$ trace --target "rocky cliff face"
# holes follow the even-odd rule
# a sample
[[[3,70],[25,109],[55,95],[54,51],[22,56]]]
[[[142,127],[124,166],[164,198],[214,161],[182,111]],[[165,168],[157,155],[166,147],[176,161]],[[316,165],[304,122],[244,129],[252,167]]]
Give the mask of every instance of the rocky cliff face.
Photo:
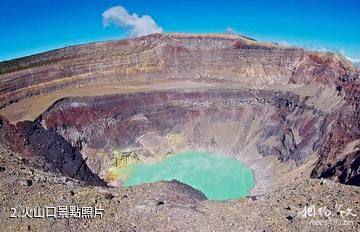
[[[11,61],[0,63],[1,83],[1,105],[5,105],[29,96],[69,87],[99,84],[113,84],[128,81],[144,81],[169,79],[210,80],[230,80],[254,84],[269,83],[287,83],[297,69],[296,67],[302,59],[304,63],[295,76],[300,76],[302,72],[306,72],[306,57],[310,55],[301,49],[280,47],[274,44],[264,44],[256,42],[237,36],[170,35],[155,34],[145,37],[129,40],[112,41],[71,47]],[[302,78],[306,79],[312,73],[307,73]]]
[[[104,42],[66,48],[12,61],[0,63],[0,103],[3,108],[0,113],[14,123],[24,117],[31,108],[20,111],[19,106],[39,104],[50,107],[45,112],[38,110],[31,128],[37,128],[39,138],[51,132],[73,150],[74,157],[82,157],[91,172],[103,176],[113,157],[113,150],[118,149],[127,152],[135,152],[140,160],[148,162],[164,158],[168,154],[184,150],[197,150],[214,152],[241,160],[255,171],[257,185],[254,191],[260,193],[299,176],[328,177],[347,184],[360,185],[359,158],[360,133],[359,126],[359,72],[351,63],[341,56],[329,53],[312,52],[292,47],[284,47],[271,43],[265,43],[238,36],[212,35],[157,34],[135,39]],[[23,133],[33,150],[41,149],[29,139],[32,133]],[[18,122],[17,128],[28,128],[27,123]],[[109,95],[108,87],[119,88]],[[8,125],[6,134],[13,130]],[[170,83],[165,89],[163,83]]]
[[[0,130],[2,141],[14,150],[23,153],[24,158],[43,159],[48,165],[45,169],[51,170],[55,172],[59,171],[67,176],[83,182],[84,184],[98,186],[105,186],[105,182],[101,180],[98,176],[91,172],[84,160],[80,152],[74,148],[60,135],[53,130],[47,130],[38,123],[34,122],[26,121],[19,123],[15,126],[10,124],[6,119],[1,119],[2,127]]]

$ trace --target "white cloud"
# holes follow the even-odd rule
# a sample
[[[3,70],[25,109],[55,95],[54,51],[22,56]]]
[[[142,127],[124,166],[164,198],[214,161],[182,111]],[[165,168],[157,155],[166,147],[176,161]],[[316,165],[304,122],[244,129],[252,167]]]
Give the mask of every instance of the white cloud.
[[[225,33],[232,34],[239,34],[235,29],[231,27],[227,27],[225,31]]]
[[[344,49],[338,48],[321,47],[318,49],[317,50],[324,52],[333,52],[339,54],[343,56],[347,59],[351,61],[355,66],[360,67],[360,59],[354,58],[353,58],[346,56],[345,51]]]
[[[151,16],[147,15],[139,16],[136,14],[129,14],[125,8],[121,6],[115,6],[107,10],[102,14],[104,26],[108,26],[112,24],[119,26],[127,30],[130,37],[135,37],[142,36],[154,33],[160,33],[164,30],[153,20]]]
[[[360,62],[360,59],[353,58],[347,57],[345,57],[351,61],[351,62],[358,63]]]
[[[289,47],[293,46],[288,42],[284,40],[283,40],[279,42],[279,45]]]
[[[322,52],[330,52],[342,55],[343,56],[345,56],[345,52],[344,49],[341,49],[336,47],[332,47],[324,46],[317,47],[309,46],[311,47],[306,47],[304,48],[309,48],[311,50],[316,50]]]
[[[334,52],[330,50],[325,47],[320,47],[319,49],[315,49],[320,51],[323,52]]]
[[[351,58],[346,56],[345,57],[349,60],[356,66],[360,68],[360,59],[355,58]]]
[[[340,54],[344,56],[345,56],[345,52],[344,49],[339,49],[338,52]]]

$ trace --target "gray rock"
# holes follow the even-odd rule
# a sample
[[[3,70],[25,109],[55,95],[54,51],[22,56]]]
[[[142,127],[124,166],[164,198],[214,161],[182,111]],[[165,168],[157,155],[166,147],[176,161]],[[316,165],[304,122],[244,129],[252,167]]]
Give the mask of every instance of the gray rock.
[[[17,179],[16,178],[15,183],[22,186],[31,186],[33,184],[32,180],[28,179]]]

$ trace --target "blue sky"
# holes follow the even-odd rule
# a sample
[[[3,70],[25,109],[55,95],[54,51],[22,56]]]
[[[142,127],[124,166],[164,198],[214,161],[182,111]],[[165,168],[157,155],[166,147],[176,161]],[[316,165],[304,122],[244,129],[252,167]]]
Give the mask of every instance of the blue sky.
[[[324,49],[338,51],[352,58],[360,59],[360,1],[333,0],[321,1],[308,0],[300,1],[291,0],[285,1],[276,0],[262,1],[257,0],[247,1],[215,0],[211,1],[197,0],[166,1],[162,0],[153,1],[145,0],[26,0],[0,0],[0,60],[6,60],[48,50],[76,44],[105,40],[121,38],[134,34],[131,28],[135,27],[141,30],[149,24],[141,24],[143,15],[149,15],[157,28],[167,32],[197,32],[202,33],[225,32],[227,28],[231,28],[237,32],[257,39],[278,42],[282,42],[314,49]],[[120,5],[128,11],[127,19],[132,22],[124,22],[124,17],[116,18],[116,14],[110,14],[105,27],[103,13],[109,9]],[[138,16],[132,16],[134,12]]]

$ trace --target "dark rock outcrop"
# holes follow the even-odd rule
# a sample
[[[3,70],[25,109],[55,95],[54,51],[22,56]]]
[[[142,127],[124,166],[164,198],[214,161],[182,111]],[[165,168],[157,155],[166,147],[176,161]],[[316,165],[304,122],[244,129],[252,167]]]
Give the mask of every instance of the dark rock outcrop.
[[[105,186],[105,184],[98,176],[93,174],[88,167],[82,157],[80,152],[72,147],[64,138],[52,129],[46,130],[37,122],[24,121],[14,125],[9,124],[5,119],[2,119],[3,125],[1,132],[6,143],[13,149],[25,155],[32,156],[38,156],[46,161],[52,169],[59,171],[65,175],[83,182],[90,185],[94,185]]]

